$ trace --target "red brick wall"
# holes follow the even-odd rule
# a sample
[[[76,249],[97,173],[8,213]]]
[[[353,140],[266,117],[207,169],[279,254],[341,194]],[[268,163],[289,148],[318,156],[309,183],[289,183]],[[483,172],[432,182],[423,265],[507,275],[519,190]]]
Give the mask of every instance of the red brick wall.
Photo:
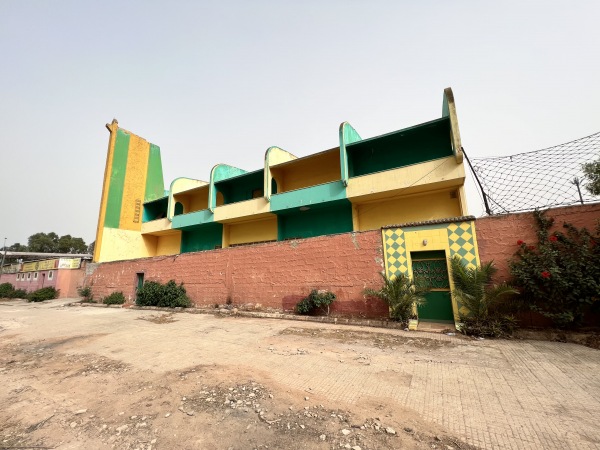
[[[484,262],[494,260],[496,266],[499,270],[496,277],[498,281],[508,280],[510,276],[509,272],[508,263],[518,248],[517,241],[522,240],[533,245],[537,243],[535,218],[531,212],[481,218],[476,221],[476,229],[480,258]],[[547,212],[548,216],[555,219],[554,228],[563,230],[562,223],[567,222],[579,228],[585,227],[592,232],[596,229],[597,222],[600,218],[600,204],[585,205],[557,208]]]
[[[296,303],[313,289],[326,289],[335,293],[337,297],[332,313],[370,317],[388,316],[387,306],[378,301],[365,299],[362,292],[366,286],[375,287],[381,285],[378,273],[383,270],[381,231],[358,232],[291,241],[270,243],[200,252],[100,264],[88,281],[96,299],[115,291],[122,291],[129,300],[133,302],[137,273],[143,271],[145,280],[184,282],[189,296],[196,305],[224,304],[230,297],[234,304],[258,303],[265,307],[287,310],[292,310]]]
[[[339,314],[369,317],[384,317],[388,315],[388,308],[379,301],[365,299],[362,292],[366,286],[375,287],[380,285],[379,272],[383,271],[383,262],[381,232],[377,230],[357,233],[349,233],[283,242],[279,242],[168,256],[100,264],[85,283],[91,285],[95,297],[100,298],[116,291],[122,291],[129,300],[133,301],[138,272],[143,272],[146,280],[183,282],[191,299],[199,306],[208,306],[216,303],[224,304],[230,297],[234,304],[258,303],[265,307],[287,310],[292,310],[297,302],[313,289],[328,289],[338,296],[331,312]],[[494,260],[499,270],[497,280],[509,279],[508,263],[517,248],[517,240],[536,243],[535,226],[532,213],[481,218],[476,221],[477,236],[481,261]],[[600,215],[600,204],[592,205],[558,208],[550,213],[559,228],[564,221],[593,230]]]

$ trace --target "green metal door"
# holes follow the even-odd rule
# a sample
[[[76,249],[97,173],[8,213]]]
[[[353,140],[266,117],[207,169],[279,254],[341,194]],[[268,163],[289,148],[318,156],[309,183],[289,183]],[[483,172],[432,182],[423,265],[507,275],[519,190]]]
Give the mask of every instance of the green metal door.
[[[136,282],[137,280],[137,285],[135,290],[136,292],[136,297],[137,295],[137,291],[143,286],[144,282],[144,273],[137,273]]]
[[[419,320],[440,321],[453,321],[454,319],[450,294],[450,289],[445,251],[428,251],[426,252],[415,252],[411,253],[413,276],[416,283],[426,286],[430,291],[426,296],[427,303],[418,309]]]

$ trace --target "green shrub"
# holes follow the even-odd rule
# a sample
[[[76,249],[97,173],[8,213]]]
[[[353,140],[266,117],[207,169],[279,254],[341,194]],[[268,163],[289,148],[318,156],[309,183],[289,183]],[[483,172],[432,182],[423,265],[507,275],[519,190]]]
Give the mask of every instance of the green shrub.
[[[308,296],[296,304],[296,312],[300,314],[304,314],[323,313],[329,316],[330,306],[336,298],[335,294],[329,291],[323,290],[312,290]]]
[[[90,286],[86,286],[84,287],[82,286],[77,288],[78,295],[79,294],[82,298],[82,302],[93,303],[94,303],[92,290]]]
[[[146,281],[141,287],[137,289],[136,302],[137,306],[157,306],[159,299],[162,294],[162,286],[160,283],[153,281]]]
[[[575,327],[581,324],[584,312],[590,305],[595,306],[600,299],[600,228],[594,236],[585,228],[579,229],[568,223],[562,224],[567,233],[558,232],[550,233],[554,220],[545,216],[544,212],[534,211],[534,217],[538,228],[537,235],[537,245],[532,245],[521,240],[517,241],[518,249],[510,266],[514,284],[519,287],[523,300],[531,310],[536,311],[549,318],[559,327]]]
[[[368,288],[364,290],[364,294],[370,297],[378,298],[388,304],[390,311],[390,317],[403,323],[407,324],[409,319],[416,317],[414,313],[414,306],[419,307],[426,303],[425,296],[429,290],[415,284],[407,275],[403,274],[390,278],[381,273],[383,284],[381,288],[376,290]]]
[[[0,298],[14,298],[13,295],[14,291],[14,287],[11,283],[8,282],[0,284]]]
[[[12,297],[10,298],[26,299],[28,294],[26,290],[22,289],[15,289],[12,294]]]
[[[125,303],[125,298],[122,292],[118,291],[112,293],[105,297],[102,301],[103,304],[110,305],[121,305]]]
[[[20,289],[15,289],[11,283],[8,282],[0,284],[0,298],[21,298],[23,299],[27,297],[27,291]]]
[[[27,300],[31,302],[39,302],[47,300],[54,299],[58,297],[59,291],[53,287],[45,287],[32,292],[27,295]]]
[[[27,291],[20,289],[15,289],[11,283],[8,282],[0,284],[0,298],[26,298],[27,295]]]
[[[450,262],[452,278],[454,285],[452,293],[458,303],[469,310],[468,314],[460,314],[460,320],[463,325],[460,331],[466,335],[497,337],[507,337],[513,334],[517,324],[513,316],[505,313],[507,300],[519,292],[507,284],[493,285],[492,279],[497,270],[493,262],[483,263],[478,267],[465,267],[459,257],[455,256]]]
[[[517,327],[517,322],[511,315],[493,316],[491,315],[484,318],[478,318],[466,316],[461,317],[462,326],[460,331],[466,335],[472,336],[489,337],[506,338],[511,337]]]
[[[158,282],[152,281],[145,282],[142,287],[137,290],[136,304],[140,306],[178,307],[191,307],[191,302],[186,293],[183,283],[177,285],[174,280],[170,280],[164,285]]]

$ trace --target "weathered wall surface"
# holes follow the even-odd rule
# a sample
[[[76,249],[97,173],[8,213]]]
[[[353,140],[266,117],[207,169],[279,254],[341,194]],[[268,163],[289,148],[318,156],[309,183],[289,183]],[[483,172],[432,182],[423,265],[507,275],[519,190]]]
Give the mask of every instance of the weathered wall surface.
[[[365,286],[380,287],[379,274],[383,269],[382,239],[380,229],[290,241],[278,242],[175,255],[99,264],[85,283],[93,286],[94,297],[99,298],[116,291],[123,291],[129,302],[133,302],[138,273],[143,273],[145,280],[184,282],[189,295],[196,305],[203,306],[225,303],[229,297],[235,304],[258,303],[265,307],[287,310],[292,310],[297,302],[313,289],[328,289],[338,296],[333,308],[332,313],[369,317],[384,317],[388,315],[387,306],[378,301],[365,299],[362,293]],[[509,279],[508,263],[517,249],[517,240],[536,243],[536,228],[532,212],[481,218],[475,222],[480,258],[483,262],[494,260],[499,270],[497,281]],[[600,216],[600,204],[555,209],[549,213],[555,220],[555,226],[560,229],[564,221],[593,231]]]
[[[1,282],[10,282],[17,289],[23,289],[29,292],[37,290],[43,287],[56,287],[57,277],[57,270],[53,270],[53,280],[48,280],[48,271],[38,271],[38,279],[34,279],[34,272],[28,272],[32,275],[30,279],[20,280],[16,280],[16,274],[3,274]]]
[[[23,289],[29,292],[34,291],[43,287],[54,287],[60,291],[59,298],[74,298],[78,297],[77,288],[84,284],[85,270],[83,269],[56,269],[52,270],[53,274],[52,280],[48,278],[49,271],[38,271],[38,278],[34,280],[34,272],[30,272],[31,276],[30,280],[16,280],[17,274],[3,274],[1,282],[10,282],[17,289]]]
[[[496,277],[497,281],[508,280],[510,276],[508,264],[518,248],[517,241],[521,240],[536,246],[537,242],[535,219],[530,211],[525,213],[513,214],[480,218],[476,222],[476,230],[480,256],[480,260],[484,262],[494,260],[496,266],[499,270]],[[595,231],[597,222],[600,218],[600,204],[591,204],[588,205],[564,207],[551,210],[546,214],[555,219],[554,229],[564,231],[562,226],[565,221],[579,228],[585,227],[591,232]]]
[[[338,298],[333,307],[332,313],[370,317],[388,316],[387,306],[378,301],[365,299],[362,292],[366,286],[375,287],[380,285],[380,273],[383,269],[382,242],[380,230],[366,232],[350,233],[291,241],[278,242],[175,255],[100,264],[90,277],[87,284],[91,285],[96,299],[121,289],[129,302],[133,302],[138,273],[144,273],[144,279],[165,282],[171,279],[185,284],[188,294],[195,304],[208,306],[216,303],[223,304],[230,298],[235,304],[258,303],[263,306],[286,310],[292,310],[296,303],[313,289],[327,289],[335,293]]]
[[[66,269],[58,270],[58,277],[55,288],[60,289],[59,298],[74,298],[79,297],[77,290],[77,288],[83,285],[84,280],[85,270],[83,269]]]

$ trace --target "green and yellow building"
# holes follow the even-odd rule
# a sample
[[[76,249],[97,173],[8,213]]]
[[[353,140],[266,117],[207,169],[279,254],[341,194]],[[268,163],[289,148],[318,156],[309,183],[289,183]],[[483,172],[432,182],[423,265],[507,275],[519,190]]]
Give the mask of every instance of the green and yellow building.
[[[94,257],[96,263],[211,250],[236,246],[380,229],[387,274],[448,270],[435,263],[455,254],[460,255],[468,265],[479,263],[473,219],[468,217],[464,188],[465,173],[459,128],[452,90],[444,90],[442,116],[431,121],[370,138],[364,138],[346,121],[339,126],[339,147],[299,158],[284,149],[274,146],[267,149],[261,169],[250,171],[224,164],[214,166],[206,180],[177,178],[165,190],[159,147],[119,127],[116,120],[107,126],[110,135]],[[447,276],[439,289],[447,291],[450,286]],[[460,305],[453,305],[451,313],[456,317]]]

